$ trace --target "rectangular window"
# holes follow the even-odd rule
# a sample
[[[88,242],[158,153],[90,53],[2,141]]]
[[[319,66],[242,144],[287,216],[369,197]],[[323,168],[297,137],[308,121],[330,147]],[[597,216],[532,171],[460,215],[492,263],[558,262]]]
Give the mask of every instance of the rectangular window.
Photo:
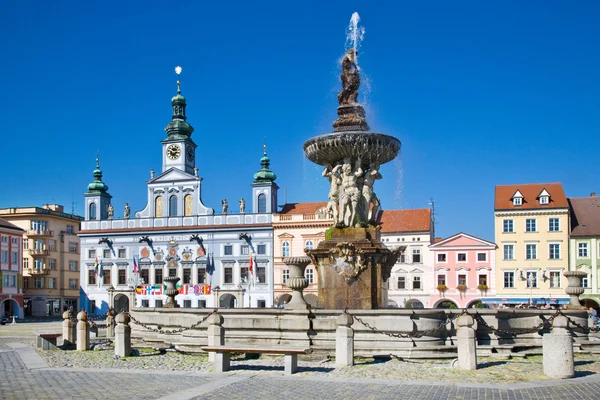
[[[477,261],[480,262],[486,262],[487,260],[487,253],[477,253]]]
[[[68,225],[67,224],[66,229],[67,234],[73,234],[74,232],[73,227],[72,225]]]
[[[465,253],[458,253],[457,256],[457,260],[460,262],[466,262],[467,260],[467,254]]]
[[[256,268],[257,274],[256,279],[257,277],[257,283],[266,283],[266,268],[264,267],[258,267]]]
[[[541,205],[545,205],[549,204],[549,197],[547,196],[540,196],[539,201]]]
[[[90,314],[94,314],[96,309],[96,301],[94,300],[90,300],[89,305],[89,312]]]
[[[184,300],[183,303],[183,308],[191,308],[191,300]]]
[[[51,289],[56,289],[56,278],[50,277],[48,279],[48,288]]]
[[[106,285],[110,285],[111,283],[111,269],[109,268],[104,268],[103,271],[103,284]]]
[[[126,272],[128,272],[124,269],[119,269],[118,272],[118,285],[125,285],[126,283]]]
[[[10,275],[10,287],[16,288],[17,286],[17,276],[15,275]]]
[[[88,258],[91,259],[95,259],[96,255],[96,250],[92,249],[88,250]]]
[[[23,249],[26,250],[29,248],[29,239],[23,239]]]
[[[514,245],[504,245],[503,248],[503,254],[504,260],[513,260],[514,258]]]
[[[465,285],[465,287],[467,283],[467,279],[465,274],[459,274],[458,277],[458,285]]]
[[[510,233],[514,232],[513,221],[512,219],[504,219],[503,222],[503,232],[506,233]]]
[[[487,286],[487,275],[481,274],[478,277],[478,285],[483,285]]]
[[[550,271],[549,275],[550,284],[550,288],[560,288],[561,286],[561,272],[559,271]]]
[[[412,252],[412,262],[415,263],[421,263],[421,253],[420,249],[413,249]]]
[[[232,245],[225,245],[224,248],[224,255],[233,255],[233,249]]]
[[[266,308],[266,300],[258,300],[257,303],[257,308]]]
[[[512,271],[505,271],[504,274],[504,288],[514,288],[514,272]]]
[[[406,289],[406,278],[403,276],[399,276],[397,280],[398,285],[398,289]]]
[[[13,237],[11,238],[11,242],[13,245],[17,245],[18,247],[19,241],[18,243],[18,239],[17,237]]]
[[[305,276],[308,281],[309,284],[313,284],[314,282],[314,269],[312,268],[307,268],[305,271]]]
[[[24,258],[23,261],[23,267],[24,269],[28,269],[29,267],[29,260],[28,258]]]
[[[149,270],[146,268],[140,270],[140,276],[146,284],[150,282],[149,275]]]
[[[550,218],[549,221],[549,231],[552,232],[556,232],[560,231],[560,222],[559,218]]]
[[[549,247],[549,258],[552,259],[560,259],[560,244],[550,244]]]
[[[44,278],[42,277],[35,277],[34,280],[34,288],[40,289],[44,288]]]
[[[440,262],[446,262],[447,260],[447,255],[444,253],[440,254],[438,254],[437,257],[437,261]]]
[[[587,258],[588,256],[588,243],[578,243],[578,257],[583,258]]]
[[[106,259],[110,259],[111,257],[111,250],[109,249],[104,249],[103,252],[103,258]]]
[[[78,244],[74,242],[70,242],[69,245],[69,252],[75,254],[78,252]]]
[[[536,219],[526,219],[526,232],[536,232]]]
[[[533,260],[537,259],[537,245],[535,244],[526,244],[526,259],[529,260]]]
[[[248,255],[250,254],[249,247],[248,245],[241,245],[240,250],[240,254],[243,255]]]
[[[51,251],[56,251],[56,241],[54,240],[48,240],[48,249]]]
[[[527,271],[526,276],[526,287],[529,288],[536,288],[538,287],[537,282],[537,271]]]
[[[91,270],[88,270],[88,285],[92,285],[96,283],[95,280],[95,273],[93,269],[89,269]]]
[[[4,263],[8,263],[8,250],[3,250],[1,253],[1,262]]]
[[[29,289],[30,287],[30,277],[23,277],[23,289]]]
[[[162,284],[163,282],[163,272],[162,268],[156,268],[154,272],[155,277],[154,278],[154,283],[158,284]]]
[[[149,306],[149,300],[142,300],[141,302],[141,306],[144,307],[148,308]]]
[[[419,276],[414,276],[413,279],[413,289],[421,289],[421,277]]]
[[[18,253],[17,251],[13,251],[11,254],[11,262],[12,264],[16,264],[18,259]]]
[[[161,308],[163,307],[163,303],[162,300],[157,299],[156,301],[155,299],[155,308]]]
[[[513,200],[513,205],[516,206],[521,206],[522,204],[522,198],[520,197],[514,197]]]
[[[247,267],[241,267],[240,270],[240,278],[242,282],[248,282],[249,280],[249,268]]]
[[[266,245],[258,245],[257,248],[257,252],[258,254],[262,254],[262,255],[266,254]]]
[[[204,268],[198,268],[197,273],[197,280],[198,284],[202,284],[205,283],[205,279],[206,269]]]
[[[78,265],[77,261],[71,260],[69,262],[69,270],[74,272],[78,271]]]
[[[6,274],[4,274],[3,277],[3,287],[8,287],[9,285],[9,279],[10,275]]]
[[[231,267],[224,267],[224,283],[227,284],[233,283],[233,268]]]
[[[446,285],[446,275],[438,275],[437,282],[438,286],[441,285]]]
[[[589,274],[587,275],[581,279],[581,287],[585,288],[589,288],[590,287]]]
[[[401,249],[399,255],[399,262],[401,263],[405,263],[406,261],[406,253],[405,249]]]
[[[48,260],[49,262],[49,270],[56,270],[56,259],[50,259]]]
[[[118,249],[118,258],[124,259],[125,257],[126,259],[126,249]]]
[[[198,300],[198,308],[206,308],[206,300]]]
[[[168,276],[171,277],[176,277],[177,275],[177,269],[175,268],[169,268],[168,271]]]
[[[186,284],[190,284],[192,283],[191,278],[191,268],[184,268],[183,271],[183,283]]]
[[[283,269],[282,272],[282,283],[286,285],[289,278],[290,273],[289,269]]]

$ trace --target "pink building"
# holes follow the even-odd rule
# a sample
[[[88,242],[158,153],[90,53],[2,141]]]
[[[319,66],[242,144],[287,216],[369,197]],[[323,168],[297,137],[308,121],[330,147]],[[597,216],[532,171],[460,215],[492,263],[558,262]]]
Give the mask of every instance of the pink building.
[[[23,311],[24,301],[23,297],[22,268],[23,259],[22,246],[24,230],[13,224],[1,218],[0,219],[0,318],[14,316],[22,319],[24,315]]]
[[[459,233],[429,246],[433,256],[434,268],[434,275],[433,292],[430,297],[430,305],[435,308],[447,308],[453,305],[459,308],[470,307],[474,305],[483,298],[495,295],[495,254],[496,244],[464,233]]]

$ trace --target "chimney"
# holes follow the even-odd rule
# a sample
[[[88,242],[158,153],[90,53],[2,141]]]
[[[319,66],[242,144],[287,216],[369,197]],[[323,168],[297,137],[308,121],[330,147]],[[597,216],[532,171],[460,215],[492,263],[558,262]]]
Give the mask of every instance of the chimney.
[[[590,197],[596,197],[596,192],[591,192]]]

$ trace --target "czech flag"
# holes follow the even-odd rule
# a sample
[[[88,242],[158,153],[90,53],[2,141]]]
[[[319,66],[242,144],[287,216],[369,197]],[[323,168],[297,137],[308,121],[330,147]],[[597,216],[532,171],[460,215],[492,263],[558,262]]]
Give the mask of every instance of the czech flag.
[[[133,272],[134,274],[138,274],[139,272],[137,261],[135,255],[133,258]]]

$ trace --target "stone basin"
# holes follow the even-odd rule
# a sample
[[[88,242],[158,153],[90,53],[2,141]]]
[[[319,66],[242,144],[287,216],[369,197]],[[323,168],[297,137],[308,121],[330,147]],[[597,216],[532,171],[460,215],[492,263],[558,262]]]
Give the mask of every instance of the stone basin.
[[[319,165],[326,166],[328,163],[334,165],[348,157],[354,160],[361,157],[361,167],[364,169],[368,168],[370,163],[375,162],[381,165],[394,159],[397,155],[400,149],[401,145],[400,141],[394,137],[385,134],[379,133],[359,131],[347,131],[345,132],[338,132],[317,136],[306,141],[303,146],[305,154],[309,160]]]

